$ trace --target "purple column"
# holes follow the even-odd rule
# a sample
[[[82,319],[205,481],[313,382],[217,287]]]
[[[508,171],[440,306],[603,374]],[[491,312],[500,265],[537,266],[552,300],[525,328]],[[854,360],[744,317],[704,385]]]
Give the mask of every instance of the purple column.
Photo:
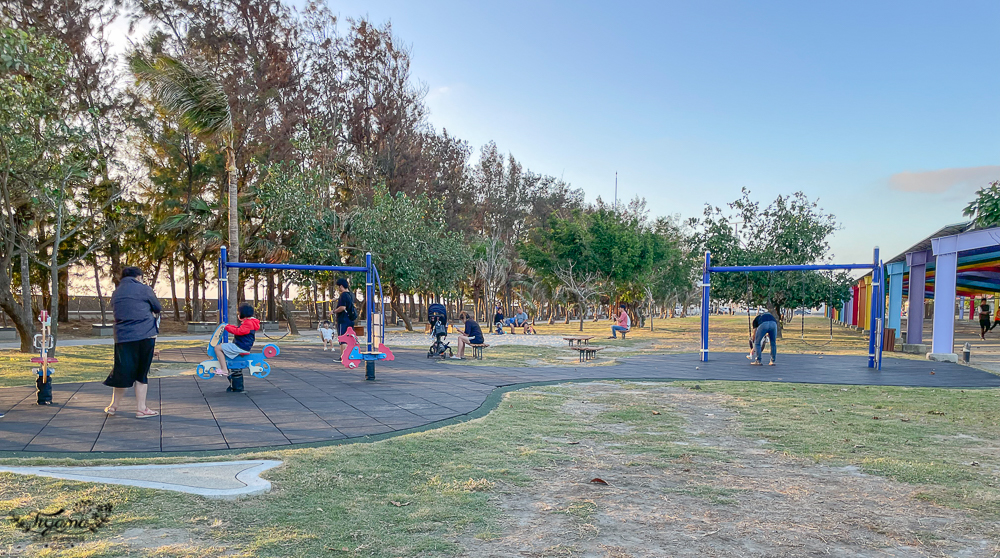
[[[906,260],[910,270],[909,278],[907,336],[907,344],[919,344],[923,342],[922,337],[925,295],[926,269],[926,263],[933,256],[930,250],[926,251],[906,253]]]

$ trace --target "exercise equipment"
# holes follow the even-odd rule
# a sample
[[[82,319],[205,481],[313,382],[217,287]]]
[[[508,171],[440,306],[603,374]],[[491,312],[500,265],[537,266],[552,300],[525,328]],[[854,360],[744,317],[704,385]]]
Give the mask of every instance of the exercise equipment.
[[[54,369],[48,367],[48,364],[58,362],[57,358],[48,356],[48,352],[54,347],[54,338],[51,334],[51,318],[47,312],[43,310],[38,317],[41,324],[41,333],[35,335],[33,341],[33,347],[39,350],[40,356],[31,358],[32,363],[42,364],[38,368],[33,368],[33,372],[37,374],[36,383],[37,405],[52,405],[52,384],[51,379]]]
[[[819,264],[795,265],[712,266],[711,253],[706,250],[702,281],[698,286],[702,289],[700,361],[707,362],[709,358],[708,342],[710,305],[710,273],[717,272],[789,271],[872,269],[873,301],[884,301],[882,286],[883,265],[879,257],[879,249],[875,246],[872,264]],[[881,371],[882,352],[883,346],[882,332],[885,314],[884,303],[872,305],[870,310],[871,316],[872,332],[869,336],[869,344],[868,367]]]
[[[270,264],[227,261],[227,250],[224,245],[220,251],[218,279],[218,305],[221,323],[226,323],[228,308],[228,269],[249,269],[365,273],[365,302],[366,338],[364,344],[354,335],[355,346],[347,351],[348,359],[341,361],[350,369],[358,367],[361,361],[365,362],[366,380],[375,380],[375,362],[379,360],[395,360],[391,352],[383,345],[384,303],[385,299],[378,271],[372,261],[372,255],[369,251],[365,255],[365,266],[337,266],[294,264]],[[362,352],[361,345],[368,349]]]
[[[265,359],[276,357],[280,352],[279,346],[272,344],[266,344],[261,353],[245,353],[235,358],[226,358],[226,367],[231,374],[237,371],[248,370],[252,376],[263,378],[270,374],[270,365]],[[200,363],[196,369],[196,375],[203,379],[212,379],[221,368],[218,358],[211,358]],[[206,352],[210,356],[215,356],[215,349],[223,340],[226,324],[220,324],[213,333]],[[239,377],[242,385],[242,371]]]

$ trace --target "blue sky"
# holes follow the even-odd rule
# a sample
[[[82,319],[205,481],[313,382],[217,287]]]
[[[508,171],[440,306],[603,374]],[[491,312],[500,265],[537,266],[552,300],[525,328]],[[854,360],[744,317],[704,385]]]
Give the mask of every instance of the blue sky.
[[[997,104],[1000,76],[995,35],[1000,18],[1000,2],[543,2],[393,1],[331,2],[340,17],[365,16],[376,22],[391,21],[397,37],[412,47],[412,73],[427,85],[431,123],[469,141],[476,148],[491,139],[535,171],[558,176],[585,190],[588,200],[613,197],[615,171],[619,172],[619,196],[645,196],[654,214],[700,215],[705,202],[719,205],[736,198],[744,185],[763,201],[800,189],[815,198],[844,225],[831,242],[837,261],[868,260],[876,243],[888,258],[943,225],[962,220],[961,209],[978,187],[1000,178]]]

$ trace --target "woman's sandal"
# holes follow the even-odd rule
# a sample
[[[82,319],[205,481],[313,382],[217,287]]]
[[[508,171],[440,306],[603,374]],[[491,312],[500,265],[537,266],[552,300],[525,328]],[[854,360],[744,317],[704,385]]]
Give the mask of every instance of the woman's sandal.
[[[110,405],[104,408],[104,412],[109,416],[114,416],[116,411],[116,408],[112,407]]]
[[[156,411],[147,408],[145,411],[137,412],[136,414],[136,418],[145,418],[158,416],[160,414]]]

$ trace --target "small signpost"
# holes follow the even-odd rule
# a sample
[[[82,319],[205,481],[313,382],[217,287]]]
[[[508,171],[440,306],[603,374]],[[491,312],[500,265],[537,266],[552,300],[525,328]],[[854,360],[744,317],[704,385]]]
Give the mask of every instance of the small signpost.
[[[39,317],[41,325],[41,333],[34,335],[33,346],[40,351],[40,356],[31,358],[31,362],[42,365],[32,371],[39,376],[36,380],[37,400],[37,405],[52,405],[52,389],[51,376],[54,370],[48,367],[49,363],[54,363],[58,361],[55,357],[48,357],[48,352],[54,347],[54,339],[51,334],[51,318],[46,311],[41,311]]]

